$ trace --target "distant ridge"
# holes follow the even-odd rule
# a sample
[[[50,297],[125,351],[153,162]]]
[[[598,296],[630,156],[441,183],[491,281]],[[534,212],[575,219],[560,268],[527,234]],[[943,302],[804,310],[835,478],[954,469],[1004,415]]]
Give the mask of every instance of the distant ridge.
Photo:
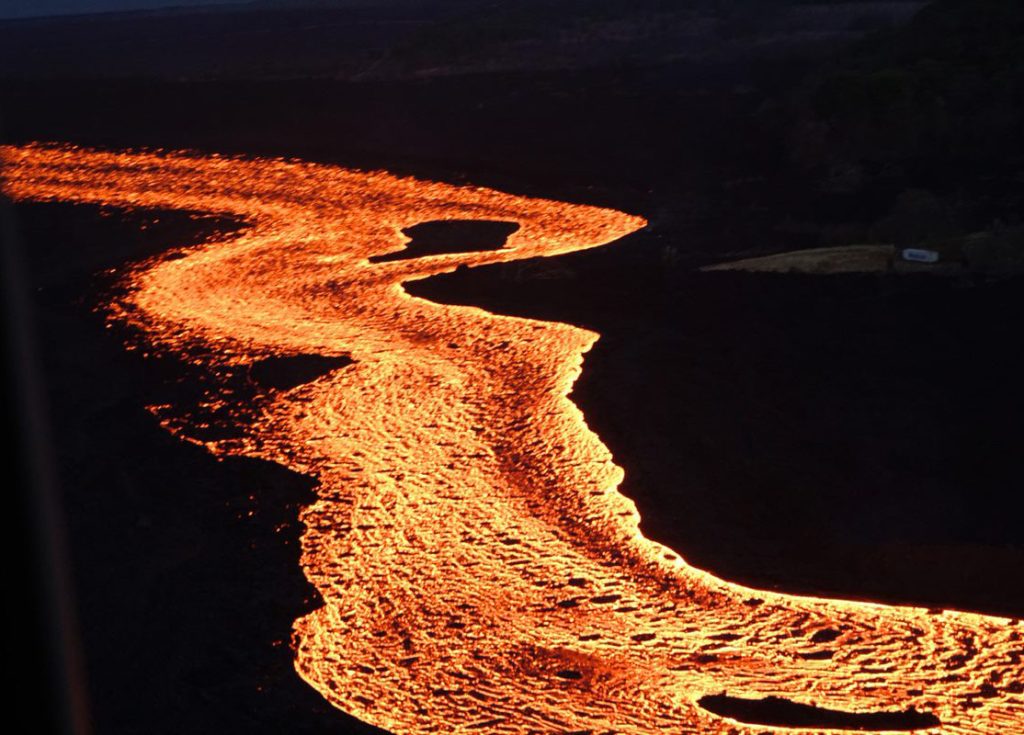
[[[789,0],[760,4],[741,1],[680,3],[667,0],[524,0],[485,4],[468,0],[264,0],[199,4],[198,0],[97,0],[107,8],[92,14],[57,14],[63,0],[51,0],[51,4],[31,6],[37,17],[0,18],[0,79],[84,78],[193,80],[322,78],[354,80],[418,78],[482,73],[643,67],[679,63],[729,63],[750,58],[779,58],[795,54],[828,53],[877,29],[905,22],[926,3],[920,1],[811,3]],[[150,9],[123,9],[139,1],[151,3]],[[38,16],[46,8],[53,8],[54,14]]]

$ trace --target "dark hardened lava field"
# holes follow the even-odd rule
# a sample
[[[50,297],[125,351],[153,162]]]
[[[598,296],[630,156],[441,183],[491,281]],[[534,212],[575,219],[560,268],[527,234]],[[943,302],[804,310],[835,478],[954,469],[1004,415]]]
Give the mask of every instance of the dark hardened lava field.
[[[1017,315],[1024,313],[1021,278],[990,283],[901,276],[826,276],[695,272],[685,267],[666,267],[648,253],[642,232],[611,248],[565,256],[556,262],[499,265],[407,285],[412,294],[436,300],[477,305],[492,311],[579,324],[601,334],[571,395],[627,472],[622,492],[638,502],[645,533],[679,551],[689,562],[729,579],[775,589],[1020,615],[1024,610],[1024,592],[1004,583],[1024,565],[1024,534],[1016,521],[1024,507],[1016,491],[1024,471],[1017,448],[1024,445],[1024,429],[1018,419],[1024,400],[1024,356],[1015,337]]]
[[[315,497],[308,479],[268,462],[245,458],[218,458],[169,434],[144,407],[164,399],[191,403],[201,396],[194,369],[169,358],[146,358],[124,347],[134,336],[106,328],[102,314],[94,312],[115,286],[116,277],[103,271],[237,227],[235,223],[215,218],[192,219],[182,213],[137,211],[131,214],[89,206],[25,204],[15,210],[34,285],[35,330],[45,375],[59,485],[73,557],[71,563],[86,662],[86,682],[95,732],[212,732],[381,733],[333,708],[294,674],[289,638],[293,619],[318,603],[299,566],[297,509]],[[256,365],[254,381],[284,386],[338,364],[316,358]]]

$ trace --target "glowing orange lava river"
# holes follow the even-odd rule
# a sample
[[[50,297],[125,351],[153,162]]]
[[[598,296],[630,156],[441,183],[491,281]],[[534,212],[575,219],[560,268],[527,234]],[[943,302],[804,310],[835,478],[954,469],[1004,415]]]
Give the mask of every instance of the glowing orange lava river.
[[[624,474],[567,395],[597,334],[570,325],[494,315],[477,308],[437,304],[408,296],[401,284],[454,269],[598,247],[638,230],[645,220],[615,211],[311,163],[170,153],[106,152],[63,146],[1,147],[5,193],[11,198],[183,210],[243,219],[243,230],[131,266],[124,274],[125,293],[110,307],[111,319],[140,331],[150,350],[174,354],[217,373],[277,355],[350,356],[353,362],[293,388],[269,392],[231,439],[203,442],[212,453],[265,458],[317,479],[317,500],[303,510],[302,569],[322,597],[322,605],[294,623],[295,666],[299,675],[336,707],[393,733],[762,733],[776,728],[710,712],[699,700],[713,694],[754,700],[769,697],[851,714],[913,711],[927,716],[922,732],[1024,734],[1024,624],[1001,617],[776,594],[735,585],[692,567],[671,550],[642,536],[635,504],[616,490]],[[518,222],[504,249],[374,262],[369,257],[403,249],[403,229],[422,222],[455,219]],[[187,419],[175,421],[167,407],[151,407],[169,430],[197,442]],[[831,726],[797,725],[786,732],[826,732]]]

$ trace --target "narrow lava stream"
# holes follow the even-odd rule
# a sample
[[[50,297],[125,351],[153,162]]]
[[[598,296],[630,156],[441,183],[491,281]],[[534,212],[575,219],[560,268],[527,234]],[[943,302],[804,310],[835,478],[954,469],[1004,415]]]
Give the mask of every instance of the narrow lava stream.
[[[741,724],[697,704],[708,694],[754,699],[770,697],[851,713],[917,711],[938,722],[929,733],[1024,733],[1024,627],[1017,621],[980,615],[783,595],[733,585],[695,568],[640,533],[635,505],[616,490],[624,474],[567,395],[597,334],[572,326],[490,314],[477,308],[436,304],[408,296],[401,283],[454,269],[598,247],[644,227],[644,219],[615,211],[297,161],[240,159],[172,153],[102,152],[68,146],[0,147],[4,192],[14,199],[83,202],[130,208],[171,208],[239,217],[248,224],[242,232],[132,266],[125,274],[126,293],[110,306],[111,319],[142,330],[150,350],[175,353],[217,374],[268,358],[295,355],[350,356],[354,362],[249,407],[237,438],[203,442],[214,453],[265,458],[318,479],[318,500],[303,510],[302,569],[323,598],[322,606],[294,623],[295,666],[299,674],[336,707],[393,732],[763,733],[772,727]],[[373,263],[367,259],[403,248],[403,229],[428,220],[485,219],[519,223],[504,249]],[[174,419],[173,407],[150,407],[168,429],[195,442],[188,419]]]

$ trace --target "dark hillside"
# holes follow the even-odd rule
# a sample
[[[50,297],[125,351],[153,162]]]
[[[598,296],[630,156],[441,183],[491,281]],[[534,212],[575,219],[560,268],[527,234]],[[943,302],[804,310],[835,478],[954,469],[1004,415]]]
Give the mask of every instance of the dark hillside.
[[[781,130],[788,132],[790,159],[796,171],[802,171],[807,186],[819,192],[819,209],[832,221],[831,242],[883,240],[926,241],[1019,222],[1024,206],[1024,32],[1024,5],[1012,0],[936,0],[903,27],[871,37],[845,53],[803,85],[794,107],[777,119]]]

